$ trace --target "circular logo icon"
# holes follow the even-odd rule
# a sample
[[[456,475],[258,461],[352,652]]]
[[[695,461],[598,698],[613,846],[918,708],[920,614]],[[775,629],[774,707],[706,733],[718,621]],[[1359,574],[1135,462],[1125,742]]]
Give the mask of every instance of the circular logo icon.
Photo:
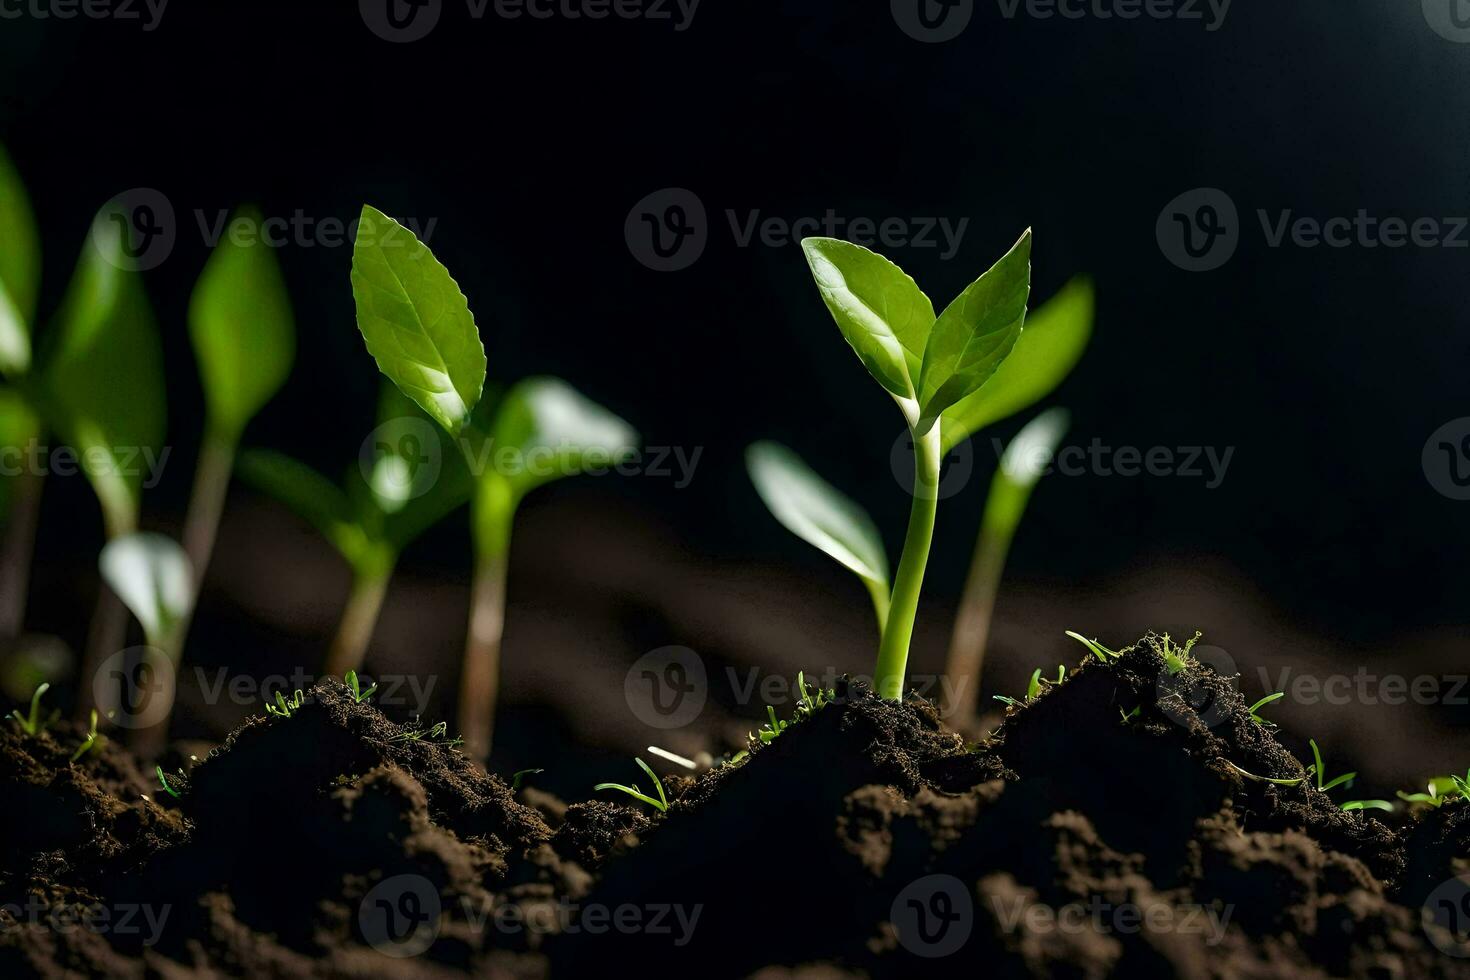
[[[941,462],[941,472],[936,498],[943,501],[962,491],[968,484],[974,472],[974,452],[972,440],[966,439],[948,452]],[[892,445],[890,455],[891,470],[895,479],[908,495],[913,496],[915,492],[915,454],[912,434],[905,428]]]
[[[92,228],[93,245],[104,259],[116,267],[130,272],[151,270],[164,262],[172,252],[177,240],[177,227],[173,205],[163,193],[153,188],[134,188],[115,197],[98,217]]]
[[[1213,188],[1198,188],[1177,196],[1161,211],[1156,224],[1157,241],[1164,256],[1176,266],[1186,271],[1197,272],[1211,271],[1224,265],[1234,255],[1240,240],[1240,227],[1236,205],[1224,191]]]
[[[1443,882],[1430,893],[1421,907],[1421,923],[1428,938],[1442,952],[1455,957],[1470,957],[1470,875],[1462,875]]]
[[[137,730],[149,728],[165,720],[174,706],[176,678],[173,662],[164,651],[148,646],[129,647],[110,656],[99,667],[92,679],[92,694],[98,712],[120,728]]]
[[[360,13],[364,22],[371,32],[383,40],[393,43],[408,43],[420,40],[428,36],[438,24],[443,10],[443,0],[359,0]]]
[[[973,0],[891,0],[892,15],[896,23],[910,38],[925,43],[940,43],[955,39],[966,29],[972,18],[974,10]]]
[[[440,898],[437,890],[427,878],[413,874],[404,874],[388,878],[378,884],[364,897],[358,912],[359,929],[365,941],[379,952],[389,956],[401,958],[416,956],[428,949],[438,936],[441,912]]]
[[[1422,0],[1423,14],[1428,24],[1436,33],[1450,41],[1461,43],[1470,43],[1470,3],[1465,0]]]
[[[912,954],[926,958],[937,958],[955,953],[965,945],[973,927],[974,918],[973,901],[969,890],[961,880],[951,875],[935,874],[915,880],[900,892],[891,906],[890,915],[900,945]]]
[[[1431,486],[1443,496],[1456,500],[1470,500],[1470,417],[1463,417],[1448,422],[1436,429],[1426,442],[1421,455],[1422,468]]]
[[[632,208],[625,221],[625,238],[631,254],[644,266],[654,271],[671,272],[686,269],[699,259],[708,244],[709,228],[705,208],[699,197],[691,191],[683,188],[666,188],[647,195]]]
[[[362,475],[384,511],[394,513],[408,502],[427,493],[438,482],[442,467],[442,447],[438,431],[432,423],[423,417],[405,416],[386,421],[371,432],[360,446],[359,464]]]
[[[1197,668],[1172,672],[1167,668],[1160,672],[1156,684],[1158,703],[1161,711],[1177,723],[1187,727],[1191,718],[1196,718],[1207,727],[1213,728],[1229,717],[1229,709],[1218,686]],[[1198,664],[1209,668],[1219,677],[1229,681],[1239,675],[1232,657],[1222,647],[1195,645],[1188,656]]]
[[[639,658],[625,675],[624,689],[625,699],[630,709],[638,719],[653,728],[664,730],[681,728],[690,724],[701,714],[707,699],[708,690],[707,673],[702,659],[694,650],[681,646],[667,646],[655,650]]]

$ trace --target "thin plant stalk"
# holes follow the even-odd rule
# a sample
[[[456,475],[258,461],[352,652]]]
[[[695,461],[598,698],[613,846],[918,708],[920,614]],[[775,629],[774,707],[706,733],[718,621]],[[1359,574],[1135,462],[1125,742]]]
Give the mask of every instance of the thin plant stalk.
[[[348,671],[361,669],[386,595],[392,571],[391,563],[385,568],[355,570],[350,593],[336,634],[330,646],[326,663],[328,676],[341,677]]]
[[[961,600],[947,661],[946,674],[956,686],[956,703],[950,706],[955,722],[962,725],[974,720],[977,713],[980,680],[997,594],[1006,560],[1016,529],[1016,521],[1008,519],[1012,507],[1017,511],[1024,507],[1024,495],[1030,491],[1002,479],[998,475],[988,500]],[[1014,496],[1019,493],[1023,498],[1018,507],[1014,505]]]
[[[942,453],[940,425],[935,422],[925,434],[914,433],[915,471],[913,500],[902,553],[895,577],[890,607],[882,635],[875,673],[875,691],[883,698],[902,700],[904,678],[923,580],[926,568],[936,520]]]
[[[19,638],[23,631],[34,545],[45,476],[26,467],[14,480],[7,522],[0,552],[0,641],[10,642]]]
[[[513,487],[498,473],[491,469],[478,480],[473,506],[473,521],[477,551],[466,646],[459,693],[458,720],[464,751],[477,761],[487,759],[492,747],[506,607],[506,588],[511,526],[516,503]]]
[[[211,557],[228,489],[235,456],[235,442],[213,432],[206,432],[201,448],[190,501],[183,530],[182,543],[193,569],[196,595],[199,590]]]
[[[130,614],[125,604],[105,582],[99,581],[97,602],[89,628],[82,668],[79,678],[79,695],[76,702],[76,720],[85,721],[96,704],[93,690],[96,674],[111,655],[123,650],[126,640]],[[119,503],[99,494],[102,507],[106,540],[110,541],[137,531],[137,513]]]

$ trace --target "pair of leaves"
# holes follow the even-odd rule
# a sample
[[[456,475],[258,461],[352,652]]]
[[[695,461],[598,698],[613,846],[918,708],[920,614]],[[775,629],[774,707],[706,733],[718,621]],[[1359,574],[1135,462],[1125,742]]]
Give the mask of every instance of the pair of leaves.
[[[835,239],[809,238],[802,247],[823,298],[847,341],[871,373],[901,404],[910,423],[922,432],[938,421],[942,413],[981,388],[1010,354],[1022,332],[1030,289],[1031,231],[1027,230],[1005,256],[971,285],[936,318],[931,301],[898,266],[868,249]]]

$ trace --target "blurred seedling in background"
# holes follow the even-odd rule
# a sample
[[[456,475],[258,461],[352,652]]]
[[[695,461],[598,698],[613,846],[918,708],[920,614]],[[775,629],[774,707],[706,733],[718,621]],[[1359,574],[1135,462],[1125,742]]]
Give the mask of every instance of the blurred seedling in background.
[[[450,273],[409,230],[370,206],[364,206],[353,256],[352,281],[359,330],[380,371],[458,442],[476,477],[471,505],[475,568],[459,704],[459,725],[468,754],[483,761],[490,751],[499,685],[501,644],[504,627],[507,562],[514,514],[529,491],[558,477],[616,465],[637,451],[637,435],[625,422],[555,378],[535,377],[513,384],[496,404],[482,398],[487,362],[480,334],[468,302]]]
[[[73,764],[77,762],[90,752],[101,748],[107,741],[106,736],[101,735],[98,730],[98,714],[96,710],[91,708],[89,730],[85,739],[69,760]]]
[[[59,711],[55,709],[46,714],[41,707],[41,700],[50,687],[49,683],[42,683],[35,690],[30,700],[29,713],[23,715],[18,709],[11,711],[11,717],[26,735],[34,737],[42,733],[59,718]]]
[[[534,769],[527,769],[518,771],[513,774],[511,782],[511,788],[513,793],[519,792],[522,788],[526,781],[530,776],[544,773],[544,769],[536,768]]]
[[[756,489],[775,517],[792,532],[832,556],[864,579],[872,599],[881,637],[873,676],[876,693],[887,699],[902,699],[907,660],[936,519],[942,458],[986,419],[984,389],[1015,349],[1022,332],[1030,290],[1031,233],[1028,229],[1011,250],[936,317],[931,301],[897,265],[866,248],[834,239],[808,238],[801,243],[819,291],[842,334],[872,376],[894,398],[907,425],[915,457],[915,474],[909,523],[899,563],[891,582],[882,538],[864,510],[819,477],[790,450],[771,442],[756,443],[747,451],[747,465]],[[1045,366],[1022,364],[1016,373],[1028,379]]]
[[[1437,808],[1453,800],[1463,800],[1470,799],[1470,771],[1463,777],[1452,775],[1431,778],[1427,784],[1425,793],[1406,793],[1400,790],[1396,794],[1399,799],[1409,803]]]
[[[265,706],[268,715],[288,719],[303,707],[305,703],[305,696],[302,690],[297,689],[289,699],[280,691],[275,692],[274,703],[268,701]]]
[[[344,677],[344,682],[356,704],[361,704],[368,700],[377,689],[378,685],[374,683],[366,689],[361,688],[359,678],[355,670],[348,670]]]
[[[1034,700],[1046,686],[1059,685],[1064,681],[1066,672],[1065,665],[1059,665],[1057,676],[1054,680],[1042,678],[1042,668],[1037,668],[1031,676],[1025,696],[1021,700],[1001,695],[993,695],[994,699],[1004,704],[1009,708],[1019,707]]]
[[[635,762],[648,775],[658,795],[657,799],[649,796],[641,791],[636,784],[630,785],[615,783],[600,783],[594,786],[594,792],[605,790],[616,790],[647,804],[662,812],[667,812],[668,802],[660,779],[646,763],[640,758],[636,758]]]

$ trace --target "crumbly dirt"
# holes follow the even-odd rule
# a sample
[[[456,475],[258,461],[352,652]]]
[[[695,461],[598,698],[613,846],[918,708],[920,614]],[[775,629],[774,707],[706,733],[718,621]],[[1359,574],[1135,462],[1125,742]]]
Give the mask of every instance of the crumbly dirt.
[[[946,729],[927,701],[884,702],[857,685],[839,684],[835,702],[773,740],[696,778],[666,778],[667,813],[606,798],[569,805],[530,786],[516,792],[431,733],[394,723],[329,680],[290,718],[253,718],[173,784],[181,797],[169,797],[112,743],[70,763],[82,733],[63,725],[35,738],[0,724],[0,834],[0,976],[240,976],[577,977],[620,968],[719,977],[897,976],[1461,977],[1470,975],[1470,948],[1420,914],[1450,880],[1470,870],[1470,805],[1455,802],[1414,814],[1344,813],[1250,713],[1227,679],[1191,660],[1174,673],[1153,637],[1105,663],[1093,658],[1009,713],[999,730],[977,746]],[[60,928],[56,909],[167,910],[157,928]]]

